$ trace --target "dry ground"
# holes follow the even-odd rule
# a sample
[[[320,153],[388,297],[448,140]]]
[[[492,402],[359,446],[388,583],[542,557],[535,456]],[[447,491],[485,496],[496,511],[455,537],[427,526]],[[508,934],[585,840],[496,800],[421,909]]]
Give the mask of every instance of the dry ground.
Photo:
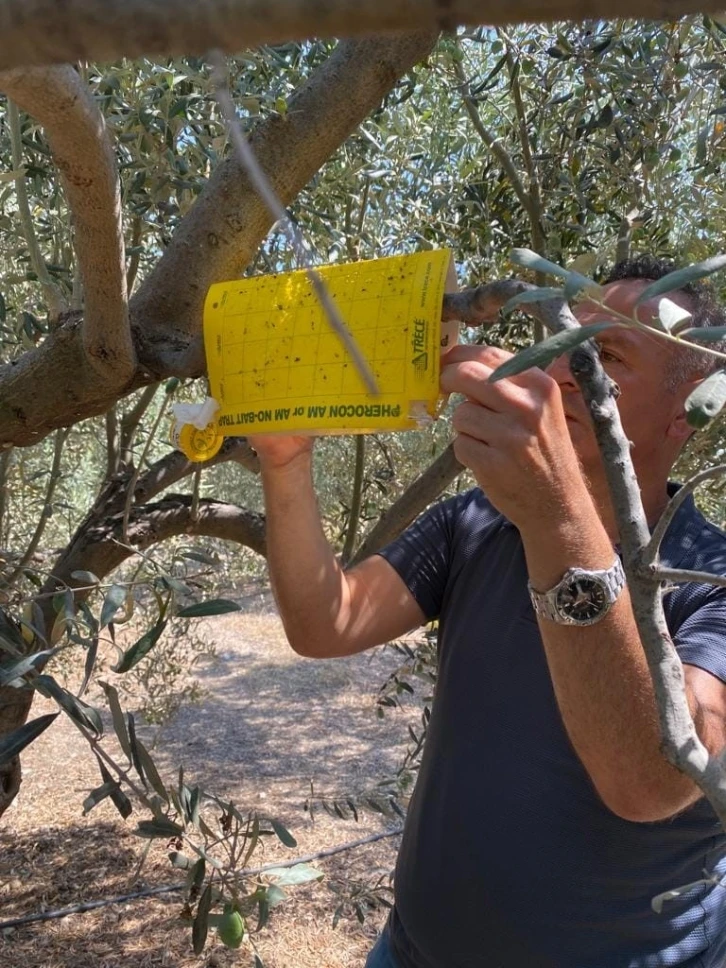
[[[196,670],[206,694],[201,704],[186,706],[162,731],[154,758],[167,778],[183,762],[189,781],[233,799],[239,807],[278,817],[293,830],[299,844],[294,852],[268,844],[256,863],[310,853],[389,828],[392,823],[376,815],[361,815],[360,823],[339,821],[320,812],[312,823],[302,807],[311,779],[319,790],[356,791],[392,772],[406,746],[406,725],[415,711],[391,713],[379,721],[374,710],[376,689],[398,661],[390,649],[341,660],[313,661],[299,658],[289,649],[267,593],[259,590],[244,597],[244,612],[205,620],[203,630],[216,644],[217,658]],[[130,892],[143,887],[178,883],[182,878],[168,863],[164,843],[155,841],[141,876],[134,879],[141,841],[133,835],[134,815],[124,823],[107,800],[83,818],[80,805],[88,790],[98,785],[97,769],[78,732],[61,717],[24,755],[25,778],[19,798],[4,818],[0,841],[0,920]],[[212,932],[203,956],[192,955],[189,929],[179,921],[180,895],[172,894],[105,907],[93,912],[8,930],[0,938],[0,963],[5,968],[132,968],[253,965],[250,948],[228,951]],[[327,874],[322,883],[290,890],[290,899],[273,912],[270,924],[256,938],[266,968],[356,968],[362,964],[384,916],[375,912],[363,925],[349,919],[331,927],[339,891],[393,868],[398,836],[316,863]],[[33,714],[46,711],[40,702]]]

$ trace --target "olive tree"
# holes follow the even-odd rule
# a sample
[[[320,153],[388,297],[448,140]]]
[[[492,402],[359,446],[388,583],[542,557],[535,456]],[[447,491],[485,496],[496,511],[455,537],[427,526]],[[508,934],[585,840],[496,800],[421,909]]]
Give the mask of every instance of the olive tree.
[[[17,795],[21,779],[19,752],[52,722],[49,716],[26,722],[36,690],[56,701],[86,735],[99,761],[102,782],[87,807],[109,795],[126,816],[130,789],[153,816],[138,826],[142,835],[180,838],[187,823],[202,833],[199,792],[182,781],[172,788],[163,783],[110,683],[104,686],[127,767],[118,764],[99,743],[100,717],[82,698],[102,639],[130,607],[134,584],[111,579],[129,558],[152,562],[145,576],[157,609],[153,623],[116,663],[118,675],[144,660],[175,615],[205,614],[231,607],[225,602],[181,604],[189,586],[153,561],[152,549],[178,536],[205,536],[236,542],[264,556],[264,518],[257,509],[219,498],[237,486],[225,467],[232,457],[254,474],[256,459],[243,438],[229,440],[203,473],[219,471],[217,497],[201,494],[200,473],[180,453],[155,445],[171,397],[194,393],[205,372],[201,327],[203,299],[213,281],[292,265],[280,232],[268,237],[274,218],[251,184],[248,170],[230,149],[205,53],[212,47],[234,55],[228,86],[250,144],[276,195],[313,239],[321,260],[363,258],[421,246],[452,245],[463,284],[510,272],[505,260],[511,247],[528,247],[586,274],[638,243],[656,251],[677,247],[691,261],[709,254],[704,231],[723,234],[723,210],[714,196],[724,144],[721,103],[725,77],[720,64],[725,27],[714,17],[657,25],[603,21],[509,28],[479,1],[316,3],[274,0],[267,4],[169,1],[162,20],[149,0],[120,4],[82,0],[68,4],[0,1],[0,89],[6,96],[0,190],[2,360],[0,364],[0,540],[3,546],[0,687],[0,814]],[[452,481],[461,469],[446,447],[409,487],[391,491],[395,499],[357,543],[365,445],[359,440],[344,555],[355,561],[391,538]],[[473,290],[444,309],[465,322],[471,339],[485,323],[491,338],[519,348],[530,340],[525,323],[503,323],[498,310],[523,284],[511,290]],[[70,643],[86,649],[86,677],[74,694],[43,671],[49,657]],[[525,1],[506,10],[506,20],[581,20],[594,14],[589,5],[559,0],[533,7]],[[244,830],[226,864],[232,872],[245,863],[265,829],[226,803],[222,814],[226,832]],[[190,900],[198,904],[196,944],[203,944],[212,897],[201,855],[190,863]],[[54,555],[45,544],[60,513],[66,515],[68,536]],[[68,499],[83,472],[89,476],[87,507]],[[539,313],[541,325],[567,325],[566,307]],[[526,264],[540,284],[552,265],[532,258]],[[685,1],[669,8],[669,16],[710,7]],[[635,12],[614,0],[597,17]],[[262,910],[275,897],[266,890],[250,895]],[[637,13],[656,17],[661,8],[643,0]],[[459,44],[450,32],[459,23],[470,27]],[[315,35],[356,37],[339,42],[306,39]],[[663,213],[676,207],[684,217],[672,225]],[[168,490],[191,480],[187,494]],[[234,878],[221,886],[234,897]]]

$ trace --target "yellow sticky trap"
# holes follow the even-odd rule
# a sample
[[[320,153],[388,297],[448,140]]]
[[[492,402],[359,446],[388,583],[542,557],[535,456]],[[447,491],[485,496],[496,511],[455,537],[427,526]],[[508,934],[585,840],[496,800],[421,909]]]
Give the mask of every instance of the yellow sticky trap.
[[[198,462],[209,460],[218,453],[224,441],[224,435],[218,429],[215,420],[201,430],[189,423],[174,427],[171,434],[171,442],[178,449],[191,461]]]
[[[284,433],[337,434],[413,429],[435,418],[439,399],[439,367],[442,304],[452,257],[447,249],[321,268],[320,273],[342,317],[374,375],[380,393],[370,395],[356,366],[329,322],[304,271],[236,280],[211,286],[204,308],[204,334],[210,393],[220,407],[215,419],[220,435]]]

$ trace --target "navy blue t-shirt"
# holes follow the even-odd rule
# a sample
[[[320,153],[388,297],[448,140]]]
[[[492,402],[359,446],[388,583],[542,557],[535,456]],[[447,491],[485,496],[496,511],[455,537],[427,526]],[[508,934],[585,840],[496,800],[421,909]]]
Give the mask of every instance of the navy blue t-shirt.
[[[517,529],[476,489],[435,506],[381,553],[399,573],[429,619],[439,618],[438,679],[421,769],[408,812],[396,873],[396,899],[390,922],[392,950],[403,968],[723,968],[726,964],[726,886],[702,886],[665,905],[660,916],[650,907],[654,895],[702,879],[705,872],[726,874],[726,836],[705,798],[672,820],[639,824],[618,818],[602,803],[566,734],[556,702],[539,630],[528,596],[524,553]],[[726,589],[688,582],[664,597],[667,621],[682,660],[726,680]],[[664,565],[726,574],[726,535],[703,518],[689,497],[680,508],[661,547]]]

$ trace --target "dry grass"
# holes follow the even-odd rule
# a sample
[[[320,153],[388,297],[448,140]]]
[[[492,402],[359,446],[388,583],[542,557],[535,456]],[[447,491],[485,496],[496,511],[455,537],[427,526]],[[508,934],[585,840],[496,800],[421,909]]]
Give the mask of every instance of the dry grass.
[[[381,722],[374,714],[375,691],[398,661],[386,650],[342,660],[312,661],[299,658],[289,649],[266,592],[247,595],[244,612],[205,621],[204,632],[215,641],[218,657],[196,670],[206,692],[203,702],[183,708],[171,723],[161,729],[154,760],[168,778],[182,762],[190,781],[234,800],[237,806],[278,817],[294,831],[299,846],[294,852],[267,844],[257,863],[315,852],[386,828],[389,822],[373,814],[350,824],[317,813],[314,825],[302,808],[311,779],[318,790],[359,791],[392,771],[405,749],[407,713],[390,714]],[[5,827],[0,836],[0,920],[180,881],[179,872],[170,868],[163,843],[155,841],[141,876],[135,877],[141,841],[133,835],[134,816],[124,823],[107,800],[86,817],[81,816],[82,797],[99,782],[96,765],[76,730],[61,717],[24,755],[25,778],[19,798],[4,817]],[[189,927],[180,921],[180,894],[134,901],[6,931],[0,942],[0,963],[6,968],[113,968],[117,966],[213,966],[252,965],[252,954],[247,946],[233,953],[211,938],[202,957],[192,956]],[[392,868],[399,838],[393,838],[318,862],[326,877],[322,883],[290,890],[290,899],[274,911],[269,926],[257,935],[258,950],[267,968],[351,968],[361,966],[385,915],[376,912],[363,924],[345,919],[334,930],[331,923],[339,892]],[[146,728],[141,734],[149,741],[155,732]],[[40,701],[34,714],[46,711]]]

